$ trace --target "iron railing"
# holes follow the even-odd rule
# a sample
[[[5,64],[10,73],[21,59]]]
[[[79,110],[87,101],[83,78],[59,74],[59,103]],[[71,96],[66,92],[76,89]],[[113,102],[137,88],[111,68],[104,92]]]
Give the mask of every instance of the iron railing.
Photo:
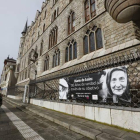
[[[111,102],[101,103],[97,101],[91,102],[90,103],[98,104],[115,105],[131,107],[140,107],[140,49],[138,46],[135,50],[134,48],[126,50],[123,52],[119,52],[109,55],[108,55],[92,60],[64,69],[58,71],[54,73],[47,75],[46,76],[42,78],[38,78],[38,79],[33,81],[29,83],[30,88],[29,93],[30,91],[30,97],[35,98],[40,98],[50,100],[54,100],[59,101],[59,79],[61,78],[68,77],[72,77],[87,74],[101,71],[107,69],[115,67],[127,65],[127,70],[129,79],[130,89],[131,100],[132,100],[130,104],[123,104],[119,103],[115,104]],[[79,102],[88,102],[77,98],[76,101]],[[74,101],[72,100],[68,100],[72,102]]]

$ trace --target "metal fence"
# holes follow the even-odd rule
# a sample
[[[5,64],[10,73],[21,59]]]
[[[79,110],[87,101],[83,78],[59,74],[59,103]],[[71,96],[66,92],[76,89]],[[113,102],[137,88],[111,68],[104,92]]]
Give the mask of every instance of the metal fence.
[[[20,96],[23,96],[24,92],[24,90],[25,86],[12,86],[14,87],[9,87],[7,91],[7,95],[11,95],[18,96],[16,95]]]
[[[32,98],[38,98],[50,100],[54,100],[59,101],[59,83],[58,83],[60,78],[68,77],[72,77],[82,75],[101,71],[107,69],[115,67],[127,65],[127,71],[129,79],[129,83],[131,99],[132,100],[130,104],[120,104],[122,103],[115,104],[111,102],[101,103],[100,104],[103,104],[115,106],[120,106],[135,107],[139,108],[140,106],[140,49],[139,47],[135,48],[133,48],[128,50],[126,50],[123,52],[119,52],[92,60],[73,66],[69,68],[64,69],[48,75],[45,76],[47,77],[39,78],[29,83],[30,87],[29,91],[31,99]],[[81,100],[77,98],[75,102],[83,102],[87,103],[87,101]],[[100,103],[98,101],[94,102],[88,102],[94,104],[98,104]],[[73,102],[73,99],[68,101]],[[67,100],[63,100],[64,103]]]

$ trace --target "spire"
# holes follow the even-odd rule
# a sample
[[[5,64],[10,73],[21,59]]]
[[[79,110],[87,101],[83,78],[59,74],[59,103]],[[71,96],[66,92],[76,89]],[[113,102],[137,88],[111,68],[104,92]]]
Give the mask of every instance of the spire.
[[[23,32],[22,30],[22,34],[25,34],[27,30],[28,26],[27,23],[28,25],[28,21],[27,19]]]

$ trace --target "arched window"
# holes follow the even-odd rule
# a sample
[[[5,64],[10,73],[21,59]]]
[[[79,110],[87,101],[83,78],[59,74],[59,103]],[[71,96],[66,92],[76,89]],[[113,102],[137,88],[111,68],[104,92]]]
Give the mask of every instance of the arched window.
[[[70,34],[75,31],[75,13],[74,12],[70,12],[70,14],[68,18],[68,34]]]
[[[40,26],[41,22],[41,17],[39,20],[38,26]]]
[[[85,21],[87,22],[88,21],[96,15],[95,1],[96,0],[86,0],[85,3]]]
[[[68,47],[66,47],[65,54],[65,62],[67,62],[77,58],[77,42],[73,40],[68,43]]]
[[[60,65],[60,50],[58,50],[60,49],[56,50],[53,56],[53,67],[55,67],[59,65]]]
[[[55,20],[58,14],[58,9],[59,11],[58,7],[57,10],[56,9],[52,15],[51,20],[52,23],[54,20]]]
[[[47,9],[44,13],[44,20],[46,17]]]
[[[39,38],[40,34],[38,31],[38,36]]]
[[[55,5],[58,0],[53,0],[53,5]]]
[[[32,53],[29,53],[28,60],[28,65],[29,65],[31,61],[30,62],[31,54]]]
[[[32,46],[34,42],[34,41],[32,38]]]
[[[54,20],[55,20],[57,15],[56,14],[56,9],[54,12]]]
[[[43,42],[44,43],[42,39],[40,50],[40,57],[42,55],[43,51],[43,44],[44,46]]]
[[[45,23],[43,26],[43,33],[45,30]]]
[[[49,70],[49,56],[46,56],[46,58],[44,62],[44,71]]]
[[[25,80],[27,77],[27,70],[25,70]]]
[[[57,44],[57,40],[58,28],[56,27],[52,29],[50,34],[49,37],[49,49],[53,47],[53,46]]]
[[[87,54],[96,50],[103,48],[103,44],[102,35],[101,29],[96,27],[95,25],[92,29],[87,31],[83,39],[84,53],[85,54]]]
[[[54,20],[54,15],[52,13],[51,22],[55,21]]]
[[[39,51],[37,49],[38,47],[36,45],[35,52]]]

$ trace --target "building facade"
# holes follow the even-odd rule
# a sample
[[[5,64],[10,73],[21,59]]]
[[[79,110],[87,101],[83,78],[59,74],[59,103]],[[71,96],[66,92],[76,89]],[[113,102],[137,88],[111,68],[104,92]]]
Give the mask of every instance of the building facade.
[[[72,76],[89,73],[94,72],[101,70],[105,69],[109,62],[110,63],[109,67],[114,67],[115,59],[118,58],[117,62],[122,61],[121,58],[123,56],[127,57],[128,56],[135,53],[139,50],[140,38],[140,26],[139,17],[133,19],[133,14],[138,14],[133,9],[133,5],[138,3],[133,2],[128,4],[132,7],[131,12],[133,13],[129,17],[127,13],[129,11],[126,2],[122,2],[121,4],[108,1],[109,0],[81,0],[77,1],[69,0],[47,0],[42,3],[41,11],[37,10],[35,20],[31,23],[31,27],[26,24],[22,34],[16,67],[16,73],[17,81],[16,86],[24,86],[28,84],[33,80],[39,83],[39,81],[50,81],[46,82],[53,87],[58,83],[60,78]],[[42,85],[38,88],[43,89],[45,85]],[[119,14],[115,11],[120,11]],[[110,65],[113,60],[112,66]],[[58,85],[56,89],[58,90]],[[114,11],[111,11],[112,8]]]
[[[121,127],[140,132],[140,126],[138,123],[140,114],[139,110],[140,106],[140,16],[139,18],[140,7],[139,9],[140,1],[125,0],[121,1],[112,0],[47,0],[42,3],[41,11],[36,12],[35,20],[28,26],[26,21],[25,27],[22,33],[19,49],[15,75],[17,79],[16,87],[24,87],[25,85],[29,85],[29,96],[32,98],[30,103],[65,113],[82,117],[104,123]],[[116,77],[113,77],[112,73],[117,70],[120,73],[116,72]],[[117,86],[117,82],[118,80],[121,84]],[[66,97],[66,95],[70,90],[71,92]],[[89,104],[78,104],[85,102]],[[138,108],[137,113],[134,107]],[[102,78],[106,76],[106,80]],[[100,99],[100,94],[102,99]]]
[[[10,87],[16,86],[15,85],[17,81],[16,77],[15,76],[16,62],[17,61],[12,58],[6,57],[8,58],[4,60],[4,65],[3,70],[1,76],[1,81],[0,85],[3,96],[4,95],[8,94],[7,93],[7,89]]]
[[[18,74],[17,85],[24,85],[28,83],[29,79],[35,79],[35,68],[37,72],[37,78],[43,77],[64,69],[81,64],[81,63],[96,59],[121,50],[123,51],[128,48],[134,46],[136,47],[139,43],[140,35],[140,30],[138,24],[136,22],[130,21],[126,23],[118,23],[114,20],[112,18],[106,10],[105,7],[105,0],[93,0],[89,1],[81,0],[77,1],[69,0],[46,0],[42,5],[41,11],[37,11],[35,19],[30,26],[25,25],[25,29],[22,33],[19,50],[17,62],[16,74]],[[30,60],[33,50],[37,52],[38,56],[36,62],[34,63]]]

